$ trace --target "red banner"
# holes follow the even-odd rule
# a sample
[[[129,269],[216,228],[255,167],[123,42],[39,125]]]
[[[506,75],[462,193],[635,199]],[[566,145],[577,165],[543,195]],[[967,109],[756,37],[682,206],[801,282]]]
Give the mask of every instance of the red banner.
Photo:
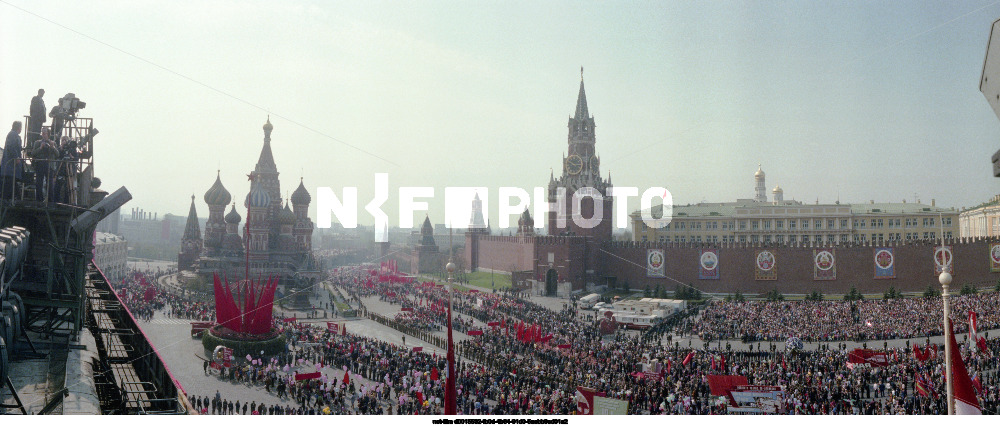
[[[567,349],[571,348],[571,344],[559,344],[557,347],[561,349]]]
[[[423,350],[423,348],[421,347],[413,347],[412,351],[415,352],[419,352]]]
[[[735,405],[735,401],[732,397],[731,392],[739,386],[749,385],[746,376],[730,375],[708,375],[707,378],[709,385],[711,394],[715,396],[725,396],[730,400],[731,404]]]
[[[594,396],[598,396],[605,397],[605,393],[596,393],[594,389],[585,387],[577,387],[575,398],[578,408],[577,414],[582,415],[593,415],[594,403]]]
[[[889,364],[887,354],[884,352],[878,352],[874,350],[866,349],[853,349],[848,355],[848,362],[856,364],[869,364],[873,366],[888,366]]]
[[[315,372],[311,373],[297,374],[295,376],[295,381],[300,381],[313,379],[317,379],[321,377],[321,373],[319,372]]]
[[[283,322],[287,323],[291,323],[296,321],[296,318],[294,317],[290,318],[285,318],[284,317]]]
[[[471,330],[467,332],[468,337],[469,336],[479,336],[483,335],[483,331],[481,330]]]

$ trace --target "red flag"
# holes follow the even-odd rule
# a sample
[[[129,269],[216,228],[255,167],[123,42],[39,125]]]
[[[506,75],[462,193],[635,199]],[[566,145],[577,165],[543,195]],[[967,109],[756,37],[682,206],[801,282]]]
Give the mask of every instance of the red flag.
[[[312,379],[316,379],[321,377],[321,373],[319,372],[312,372],[314,373],[296,374],[295,375],[295,381],[300,381]]]
[[[969,319],[968,317],[969,327],[968,338],[973,342],[977,342],[977,313],[971,310],[970,309],[968,313]]]
[[[930,350],[929,345],[927,349],[921,350],[918,345],[914,342],[913,349],[914,357],[919,361],[926,361],[930,356]]]
[[[947,384],[952,388],[955,401],[955,413],[959,415],[981,415],[981,410],[972,383],[961,356],[951,323],[949,322],[949,334],[948,338],[950,343],[951,365],[953,384]]]
[[[430,379],[433,381],[437,381],[439,377],[439,373],[436,367],[437,366],[433,367],[430,375]]]
[[[682,364],[682,365],[686,366],[692,359],[694,355],[694,352],[692,351],[683,359]]]
[[[711,368],[712,370],[716,370],[716,359],[713,355],[712,357],[711,364]]]
[[[914,381],[914,385],[917,392],[921,395],[925,397],[930,396],[931,392],[931,388],[924,378],[919,373],[915,373]]]
[[[350,381],[349,372],[348,370],[344,375],[343,380],[342,382],[345,387],[349,385]]]
[[[785,358],[783,355],[782,362],[782,368],[783,370],[787,370],[787,367]]]
[[[982,352],[987,353],[988,351],[987,343],[985,337],[979,337],[976,343],[977,346]]]
[[[978,374],[974,374],[972,378],[972,384],[976,391],[978,395],[982,395],[983,393],[983,388]]]

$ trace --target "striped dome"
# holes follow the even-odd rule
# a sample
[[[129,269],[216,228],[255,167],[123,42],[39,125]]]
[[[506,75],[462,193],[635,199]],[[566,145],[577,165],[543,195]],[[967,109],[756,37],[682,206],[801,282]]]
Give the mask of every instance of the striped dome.
[[[225,188],[221,182],[221,178],[218,174],[216,181],[204,195],[204,201],[211,206],[223,206],[229,204],[232,200],[232,196]]]
[[[311,197],[300,178],[300,184],[296,190],[292,193],[291,198],[291,203],[295,205],[308,205],[311,201]]]
[[[281,224],[293,225],[297,222],[297,218],[290,208],[287,203],[284,208],[278,216],[278,219]]]
[[[225,222],[232,224],[239,224],[242,219],[235,209],[235,204],[233,204],[231,209],[229,213],[225,217]]]
[[[270,206],[270,196],[267,191],[262,190],[257,186],[255,185],[247,196],[245,202],[245,206],[249,208],[262,208]]]

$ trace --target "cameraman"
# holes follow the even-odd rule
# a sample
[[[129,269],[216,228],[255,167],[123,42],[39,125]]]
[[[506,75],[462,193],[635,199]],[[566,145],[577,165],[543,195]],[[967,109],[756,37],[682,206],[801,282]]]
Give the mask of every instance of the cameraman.
[[[55,167],[57,171],[54,185],[55,189],[55,193],[54,200],[58,203],[71,203],[70,196],[73,192],[75,182],[78,169],[79,153],[76,140],[71,140],[68,136],[61,137],[60,152]]]
[[[36,201],[40,202],[46,200],[46,196],[50,193],[50,187],[52,182],[50,161],[56,158],[60,154],[54,142],[49,139],[49,133],[48,128],[43,128],[41,134],[41,138],[37,140],[29,151],[28,154],[32,160],[32,165],[35,175],[35,191]]]

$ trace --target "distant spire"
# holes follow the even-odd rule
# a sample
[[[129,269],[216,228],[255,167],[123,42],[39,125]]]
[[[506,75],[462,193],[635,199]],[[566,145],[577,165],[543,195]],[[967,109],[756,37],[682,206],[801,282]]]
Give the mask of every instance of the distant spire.
[[[581,66],[581,80],[577,104],[574,116],[574,119],[578,120],[590,118],[587,103],[586,96],[582,72],[583,68]]]
[[[195,203],[195,195],[191,195],[191,203],[183,237],[186,240],[200,240],[201,238],[200,228]]]
[[[265,134],[264,143],[255,170],[257,172],[277,172],[277,169],[274,160],[270,144],[271,139],[270,136],[274,126],[269,121],[269,117],[263,128]]]

